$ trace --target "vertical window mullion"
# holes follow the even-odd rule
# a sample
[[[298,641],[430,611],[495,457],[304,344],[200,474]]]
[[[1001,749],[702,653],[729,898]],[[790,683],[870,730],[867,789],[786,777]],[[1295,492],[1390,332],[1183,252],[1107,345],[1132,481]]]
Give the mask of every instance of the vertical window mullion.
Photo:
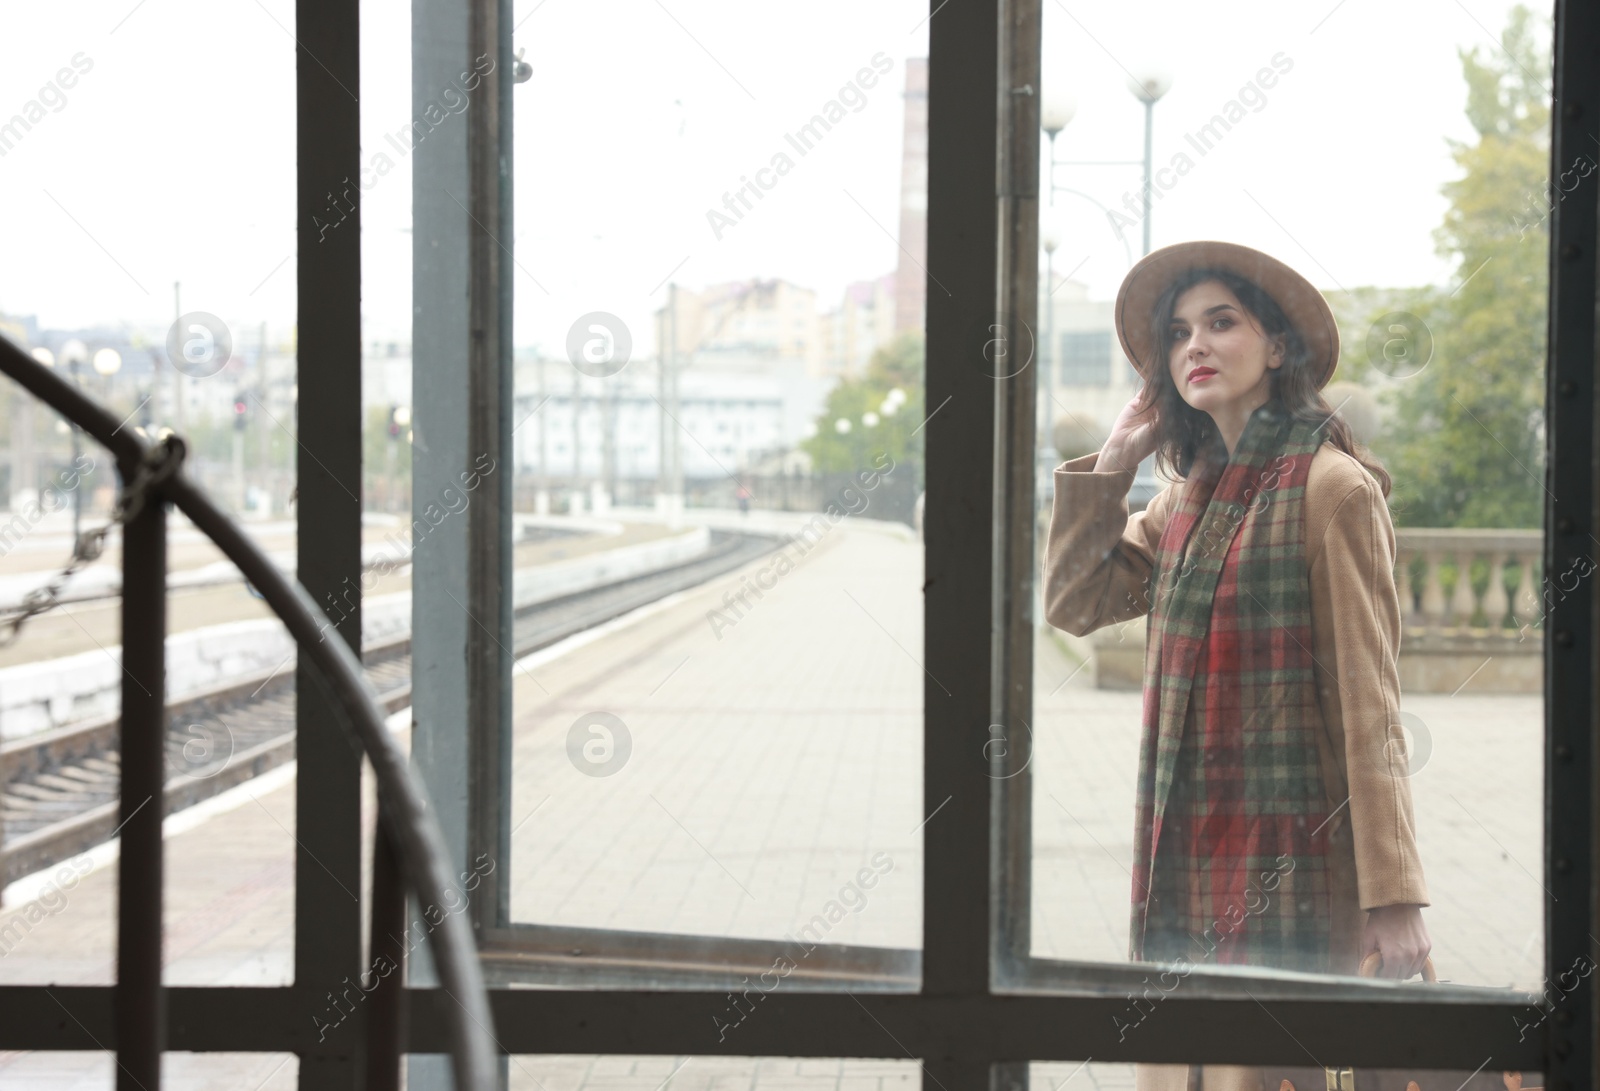
[[[1600,18],[1590,4],[1556,4],[1550,180],[1554,197],[1550,245],[1550,290],[1544,569],[1547,581],[1571,570],[1578,559],[1593,556],[1596,529],[1595,428],[1597,192],[1595,179],[1580,181],[1571,193],[1560,182],[1578,164],[1593,157],[1596,120],[1600,112]],[[1555,597],[1546,624],[1545,884],[1552,896],[1546,903],[1546,992],[1562,998],[1554,1017],[1545,1020],[1548,1087],[1593,1086],[1596,1077],[1594,1033],[1596,974],[1584,974],[1584,987],[1567,986],[1600,956],[1594,941],[1593,843],[1595,835],[1593,718],[1598,702],[1593,579]]]
[[[998,290],[997,322],[1007,350],[1003,366],[994,367],[994,556],[991,738],[1003,738],[1002,746],[985,750],[992,775],[995,906],[992,977],[1008,977],[1028,957],[1030,949],[1033,655],[1037,418],[1038,297],[1041,38],[1040,0],[1002,0],[1000,22]]]
[[[998,35],[1001,0],[942,5],[929,19],[927,296],[925,593],[923,991],[934,994],[972,994],[986,992],[989,980],[990,782],[984,757],[992,681],[990,653],[995,380],[984,370],[982,352],[995,317],[998,237],[994,153],[997,146]]]
[[[362,485],[360,188],[347,182],[359,176],[359,5],[355,0],[303,1],[296,5],[297,75],[297,381],[299,385],[297,440],[297,577],[313,600],[325,610],[339,602],[337,633],[360,655],[361,493]],[[361,755],[351,744],[325,691],[303,660],[296,677],[297,738],[295,910],[295,984],[309,1012],[322,1010],[318,996],[361,974],[362,913],[355,891],[361,891]],[[314,1045],[300,1055],[300,1087],[354,1089],[359,1069],[346,1046],[321,1056]],[[329,192],[338,192],[352,205],[347,230],[323,234],[313,217],[326,209]]]

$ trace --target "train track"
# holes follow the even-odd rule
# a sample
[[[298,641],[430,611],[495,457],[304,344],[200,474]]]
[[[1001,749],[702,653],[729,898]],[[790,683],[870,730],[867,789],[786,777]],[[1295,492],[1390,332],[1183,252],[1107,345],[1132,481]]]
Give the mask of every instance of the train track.
[[[0,889],[15,879],[49,867],[111,839],[117,828],[120,790],[119,720],[112,716],[35,735],[0,746]],[[177,812],[293,760],[295,752],[295,671],[260,672],[168,703],[166,814]],[[514,653],[521,657],[680,591],[690,589],[734,570],[779,546],[777,538],[713,531],[709,550],[688,562],[526,608],[514,617]],[[410,636],[368,645],[362,652],[364,668],[386,712],[409,707],[411,695]]]

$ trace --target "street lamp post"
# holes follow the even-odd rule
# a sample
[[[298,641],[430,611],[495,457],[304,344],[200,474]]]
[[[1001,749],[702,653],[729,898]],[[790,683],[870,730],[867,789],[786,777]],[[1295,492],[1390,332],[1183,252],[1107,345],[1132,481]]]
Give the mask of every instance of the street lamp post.
[[[103,347],[95,352],[92,358],[92,366],[95,372],[102,377],[105,402],[110,405],[112,377],[119,371],[122,364],[122,357],[116,349],[109,347]],[[75,497],[81,494],[81,489],[74,489]],[[78,432],[74,429],[74,439],[77,440]],[[76,542],[77,527],[75,526],[74,533]],[[76,469],[76,456],[73,464]]]
[[[387,441],[385,449],[384,498],[383,511],[392,512],[397,510],[394,498],[395,487],[394,472],[396,442],[400,434],[400,423],[398,419],[399,406],[391,404],[387,426]]]
[[[80,385],[79,372],[80,366],[89,359],[87,347],[81,340],[73,339],[63,344],[58,357],[58,362],[66,364],[74,385]],[[73,540],[76,546],[80,533],[82,498],[82,482],[73,491]],[[80,435],[76,424],[69,426],[73,467],[76,468],[80,457]]]
[[[538,431],[538,472],[535,499],[535,513],[541,515],[548,514],[549,501],[548,432],[542,419],[533,422]],[[545,359],[542,353],[537,357],[536,370],[538,385],[538,398],[535,412],[544,405],[548,397],[545,382]]]
[[[573,409],[571,438],[573,450],[572,463],[572,478],[569,505],[569,513],[575,515],[583,511],[581,440],[581,416],[583,409],[582,373],[574,367],[572,379],[572,403]]]
[[[247,494],[244,467],[244,437],[248,424],[249,392],[240,389],[235,395],[233,406],[232,455],[232,492],[236,515],[242,519],[247,506]]]
[[[1153,107],[1171,87],[1171,77],[1161,69],[1151,68],[1139,74],[1130,74],[1129,89],[1144,106],[1145,122],[1142,160],[1074,161],[1058,160],[1055,150],[1056,138],[1076,114],[1076,99],[1064,90],[1046,88],[1041,96],[1040,123],[1049,140],[1049,206],[1053,207],[1055,193],[1059,191],[1087,200],[1106,213],[1113,229],[1127,251],[1127,241],[1106,206],[1089,194],[1056,183],[1057,166],[1140,166],[1142,170],[1142,256],[1151,252],[1153,137]],[[1046,351],[1042,354],[1045,370],[1043,409],[1045,424],[1039,430],[1042,448],[1051,443],[1050,412],[1055,367],[1053,255],[1063,239],[1052,223],[1048,229],[1040,232],[1041,245],[1046,252]]]
[[[1048,204],[1053,207],[1055,193],[1058,188],[1055,181],[1055,169],[1058,161],[1055,152],[1055,142],[1058,135],[1076,114],[1076,98],[1069,93],[1058,89],[1045,90],[1041,98],[1040,123],[1048,138],[1050,149],[1049,157],[1050,179]]]
[[[29,397],[13,398],[12,446],[11,511],[20,511],[19,494],[36,495],[38,474],[35,453],[34,399]],[[52,351],[42,345],[31,349],[32,357],[48,367],[53,367],[56,359]]]
[[[1169,90],[1172,82],[1168,74],[1159,70],[1149,70],[1144,75],[1130,77],[1129,88],[1145,106],[1143,208],[1143,254],[1148,254],[1151,249],[1150,226],[1152,198],[1152,169],[1153,111],[1155,103]]]
[[[670,429],[664,420],[662,427],[665,443],[668,508],[673,525],[676,525],[686,504],[681,445],[675,421],[681,420],[679,341],[679,301],[676,283],[669,286],[668,343],[665,396],[668,414],[674,423]]]
[[[185,373],[179,365],[181,358],[175,357],[171,360],[173,389],[172,418],[179,433],[185,432]],[[174,281],[174,327],[178,325],[182,320],[181,293],[181,282]]]
[[[1043,375],[1042,394],[1043,421],[1039,432],[1043,448],[1048,449],[1053,442],[1048,425],[1053,417],[1050,408],[1054,400],[1053,386],[1058,364],[1054,317],[1054,303],[1053,256],[1061,241],[1060,227],[1056,221],[1052,220],[1041,226],[1040,241],[1046,255],[1046,272],[1044,301],[1045,343],[1041,358]]]
[[[105,347],[95,353],[92,360],[93,369],[103,378],[103,392],[105,400],[109,403],[111,395],[111,387],[112,377],[119,371],[122,364],[122,359],[119,352],[115,348]]]
[[[1070,94],[1058,91],[1045,93],[1041,105],[1041,125],[1050,141],[1050,204],[1057,190],[1087,196],[1055,183],[1056,166],[1141,166],[1143,171],[1142,186],[1143,214],[1142,255],[1151,251],[1151,236],[1153,140],[1153,107],[1171,88],[1172,78],[1164,71],[1153,68],[1130,77],[1129,89],[1145,106],[1145,122],[1143,160],[1075,161],[1059,161],[1055,154],[1055,139],[1076,113],[1076,102]]]
[[[390,510],[409,510],[409,503],[403,506],[395,505],[394,500],[397,489],[394,467],[395,448],[403,435],[409,447],[411,435],[412,412],[409,405],[397,405],[392,412],[392,418],[395,427],[389,445],[390,459],[388,489],[390,493]]]

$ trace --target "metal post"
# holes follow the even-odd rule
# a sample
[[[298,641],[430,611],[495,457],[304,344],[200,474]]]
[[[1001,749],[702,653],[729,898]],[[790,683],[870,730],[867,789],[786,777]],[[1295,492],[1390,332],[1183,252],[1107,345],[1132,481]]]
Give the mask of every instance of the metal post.
[[[11,501],[9,506],[14,513],[19,510],[15,498],[19,490],[37,490],[37,475],[34,452],[34,403],[31,397],[12,396],[12,474],[10,484]]]
[[[152,496],[123,526],[123,569],[122,638],[120,851],[118,870],[117,978],[115,1004],[118,1091],[159,1091],[162,1053],[166,1043],[166,999],[162,984],[163,826],[165,769],[164,648],[166,610],[166,536],[164,503]],[[132,480],[136,466],[120,466],[124,482]]]
[[[407,1033],[403,967],[405,962],[406,896],[400,870],[398,850],[380,819],[374,846],[368,972],[376,980],[359,982],[362,989],[369,989],[365,1091],[399,1091],[401,1084],[401,1057]]]
[[[1571,986],[1580,966],[1593,963],[1596,928],[1595,839],[1600,833],[1600,812],[1596,808],[1595,710],[1600,699],[1596,625],[1596,591],[1593,581],[1580,581],[1577,588],[1560,596],[1545,619],[1544,865],[1543,869],[1546,982],[1560,982],[1558,1009],[1541,1027],[1547,1053],[1546,1086],[1555,1089],[1593,1087],[1600,1076],[1600,1000],[1594,975]],[[1553,205],[1549,237],[1549,285],[1546,462],[1544,489],[1544,572],[1565,573],[1590,552],[1596,530],[1596,347],[1597,343],[1595,246],[1600,220],[1595,187],[1578,187]],[[1596,109],[1600,104],[1600,15],[1593,5],[1558,0],[1556,11],[1550,178],[1571,170],[1592,151]]]
[[[468,506],[430,531],[423,546],[413,552],[413,676],[427,681],[414,690],[412,761],[431,794],[457,875],[492,866],[468,900],[478,933],[503,925],[508,911],[509,804],[512,622],[511,597],[513,458],[512,260],[510,0],[416,0],[412,5],[412,102],[418,118],[465,72],[481,73],[458,125],[442,126],[416,147],[413,160],[414,429],[421,442],[412,449],[412,507],[414,517],[464,495]],[[434,1091],[451,1086],[450,1068],[443,1057],[412,1054],[406,1069],[411,1091]],[[412,957],[408,978],[411,988],[435,983],[429,940]],[[431,907],[419,906],[412,932],[424,931]],[[503,1087],[507,1062],[501,1061],[498,1078]]]
[[[1049,171],[1048,175],[1049,189],[1047,201],[1049,207],[1053,207],[1056,187],[1055,175],[1056,165],[1055,143],[1058,132],[1052,131],[1047,134],[1049,142]]]
[[[571,487],[572,493],[571,510],[576,511],[581,503],[582,483],[581,417],[583,404],[582,381],[582,374],[574,367],[572,378],[572,479]]]
[[[1148,255],[1151,250],[1151,220],[1153,209],[1152,182],[1151,178],[1152,162],[1153,114],[1154,99],[1145,99],[1144,156],[1143,160],[1144,180],[1144,207],[1142,245],[1142,255]]]
[[[669,417],[663,423],[667,461],[667,489],[669,506],[675,518],[685,505],[683,472],[679,428],[682,417],[679,395],[678,324],[678,293],[675,283],[670,290],[669,330],[670,350],[668,360],[666,399]]]
[[[171,360],[173,367],[173,397],[172,420],[174,429],[182,435],[185,429],[184,391],[183,384],[185,374],[178,364],[178,360]],[[181,282],[174,281],[174,324],[176,325],[182,316],[181,299]],[[183,331],[179,330],[178,340],[181,346]]]
[[[616,455],[616,422],[615,417],[617,405],[616,384],[621,381],[620,377],[613,375],[601,379],[602,390],[599,405],[601,417],[601,473],[600,477],[602,490],[611,504],[616,501],[617,478]]]
[[[1031,755],[1033,708],[1033,632],[1035,507],[1037,368],[1022,365],[1021,353],[1034,351],[1031,330],[1037,327],[1038,285],[1038,220],[1039,96],[1018,91],[1039,86],[1041,60],[1041,0],[1001,0],[1000,133],[997,320],[1010,337],[1012,355],[994,391],[995,434],[992,458],[994,481],[992,516],[994,543],[990,736],[1001,731],[1002,746],[986,749],[993,796],[991,828],[997,843],[991,863],[991,881],[996,892],[991,930],[991,976],[1003,977],[1029,957],[1031,868]]]
[[[244,431],[235,425],[233,430],[232,445],[232,465],[234,512],[236,517],[242,518],[246,507],[244,471]]]
[[[1053,248],[1046,251],[1047,265],[1044,304],[1046,311],[1046,332],[1044,349],[1041,354],[1041,365],[1044,369],[1042,421],[1044,429],[1044,444],[1048,448],[1052,441],[1050,423],[1052,419],[1053,390],[1056,366],[1056,343],[1054,333],[1054,312],[1053,293],[1055,289],[1053,277]],[[1047,206],[1053,208],[1056,188],[1055,175],[1056,164],[1055,143],[1058,132],[1052,131],[1047,134],[1049,145],[1049,158]]]
[[[538,430],[539,451],[538,456],[538,481],[540,490],[548,489],[549,479],[548,452],[548,433],[542,418],[533,422]],[[542,409],[548,397],[545,372],[546,362],[544,357],[541,353],[536,362],[536,371],[538,386],[538,398],[535,403],[537,409]]]
[[[361,171],[360,109],[354,93],[361,87],[359,0],[298,0],[295,7],[298,278],[296,361],[299,392],[296,456],[297,578],[315,603],[336,622],[324,639],[343,640],[359,658],[361,638],[362,451],[361,368]],[[333,704],[309,656],[300,655],[296,667],[297,768],[295,814],[295,982],[306,1018],[330,1018],[329,997],[363,972],[361,756],[346,740],[342,714]],[[300,1050],[299,1086],[304,1091],[355,1091],[359,1086],[365,1012],[357,1006],[348,1034],[305,1035]],[[340,207],[338,227],[324,230],[316,221],[330,219],[330,192]]]
[[[72,531],[74,544],[78,541],[80,534],[82,500],[83,488],[79,487],[73,490],[73,507]],[[79,463],[80,455],[80,433],[77,425],[69,425],[71,444],[72,465],[75,471]],[[74,380],[76,378],[76,365],[73,365]]]
[[[263,426],[257,428],[258,471],[261,487],[266,498],[266,514],[270,514],[276,506],[271,472],[270,455],[271,430]],[[259,404],[264,407],[271,403],[271,390],[267,360],[268,342],[267,326],[264,320],[260,325],[257,387]]]
[[[999,69],[1002,0],[947,5],[929,22],[928,177],[927,213],[926,404],[937,413],[927,421],[927,495],[925,528],[924,761],[923,888],[923,994],[970,997],[989,990],[991,915],[991,783],[984,755],[990,714],[991,587],[971,574],[990,572],[994,543],[990,519],[993,501],[996,380],[985,372],[983,351],[997,321],[997,201],[995,151],[999,137],[996,97],[1003,95]],[[953,1091],[976,1083],[952,1084],[938,1074],[951,1072],[949,1059],[925,1057],[929,1073]]]
[[[657,394],[658,414],[658,462],[656,507],[661,511],[666,512],[670,488],[668,444],[670,423],[666,406],[668,395],[668,376],[675,347],[674,342],[675,332],[671,317],[676,302],[676,283],[668,285],[669,296],[667,305],[659,317]]]
[[[487,503],[476,506],[468,533],[474,573],[469,602],[486,624],[499,629],[498,641],[476,641],[466,667],[473,697],[465,712],[476,729],[470,740],[471,760],[468,805],[469,853],[459,863],[470,868],[481,851],[504,863],[485,879],[472,914],[478,930],[506,926],[510,916],[510,822],[504,812],[511,799],[514,617],[513,603],[514,365],[513,343],[515,280],[510,271],[511,253],[500,240],[514,239],[513,150],[514,146],[512,0],[474,0],[470,27],[474,54],[496,58],[494,74],[484,79],[484,109],[471,126],[472,193],[484,229],[472,235],[474,326],[494,333],[475,342],[472,370],[473,405],[468,439],[473,451],[488,454],[501,470],[481,486]],[[509,1058],[500,1058],[498,1081],[505,1088],[509,1077]]]
[[[1042,439],[1043,448],[1049,451],[1053,446],[1053,431],[1051,427],[1054,400],[1053,393],[1058,366],[1054,316],[1055,306],[1052,298],[1055,288],[1053,277],[1053,261],[1054,247],[1046,250],[1047,269],[1043,304],[1045,311],[1045,335],[1040,358],[1043,376],[1041,401],[1043,408],[1042,421],[1044,432]]]

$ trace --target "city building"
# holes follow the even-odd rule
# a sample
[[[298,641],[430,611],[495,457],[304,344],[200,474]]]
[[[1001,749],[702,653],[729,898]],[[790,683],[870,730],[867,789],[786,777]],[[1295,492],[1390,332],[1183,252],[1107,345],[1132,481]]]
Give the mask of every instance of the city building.
[[[897,273],[889,273],[875,279],[852,283],[846,287],[839,306],[819,317],[822,373],[831,378],[852,378],[862,374],[873,353],[893,338],[896,332]]]
[[[663,309],[659,344],[676,346],[676,355],[733,370],[759,369],[774,362],[798,362],[809,374],[819,371],[820,349],[815,292],[778,278],[754,278],[744,281],[716,284],[697,292],[675,284],[671,289],[669,305]]]
[[[1114,331],[1112,301],[1089,300],[1085,284],[1058,277],[1053,293],[1042,289],[1039,311],[1039,401],[1044,408],[1043,423],[1052,426],[1041,440],[1048,447],[1053,440],[1053,425],[1067,420],[1079,435],[1105,437],[1121,409],[1138,390],[1138,376],[1122,352]]]
[[[823,407],[830,381],[807,373],[798,360],[774,361],[725,352],[712,354],[711,361],[687,360],[678,372],[676,399],[663,389],[661,364],[655,359],[632,360],[619,374],[602,378],[584,377],[568,361],[525,352],[516,361],[515,460],[518,473],[530,475],[538,487],[590,489],[596,483],[607,496],[647,503],[663,472],[663,424],[668,445],[676,443],[685,481],[720,479],[792,450],[808,434]]]

